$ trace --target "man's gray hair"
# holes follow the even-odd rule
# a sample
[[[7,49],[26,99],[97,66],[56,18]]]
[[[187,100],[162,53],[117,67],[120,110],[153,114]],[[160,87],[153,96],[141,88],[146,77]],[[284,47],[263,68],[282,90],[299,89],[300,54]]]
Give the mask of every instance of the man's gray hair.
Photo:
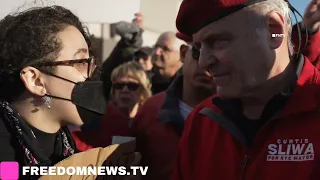
[[[182,45],[187,45],[187,43],[183,41],[178,38],[176,38],[174,47],[176,51],[180,51],[181,44]]]
[[[172,50],[176,51],[180,51],[180,46],[187,43],[185,43],[185,42],[176,37],[176,33],[175,33],[171,31],[166,31],[168,32],[164,32],[159,36],[168,38],[172,40],[173,40],[173,48]]]
[[[274,10],[282,14],[285,20],[286,30],[286,34],[285,34],[288,38],[288,45],[290,53],[291,55],[293,52],[293,45],[291,41],[292,30],[292,26],[290,12],[289,4],[284,0],[267,0],[250,6],[250,8],[260,7],[264,9],[262,10],[265,11],[269,12],[273,10]]]

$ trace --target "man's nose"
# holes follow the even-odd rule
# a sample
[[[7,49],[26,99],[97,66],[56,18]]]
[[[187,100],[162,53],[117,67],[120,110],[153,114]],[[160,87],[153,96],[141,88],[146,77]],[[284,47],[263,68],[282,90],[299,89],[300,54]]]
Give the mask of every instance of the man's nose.
[[[155,55],[156,55],[160,56],[162,51],[162,49],[158,47],[158,49],[157,47],[154,51]]]
[[[216,64],[217,62],[217,57],[216,59],[213,55],[211,56],[208,54],[204,52],[201,52],[199,59],[199,63],[198,61],[200,69],[204,71],[208,71],[209,67],[210,67]]]

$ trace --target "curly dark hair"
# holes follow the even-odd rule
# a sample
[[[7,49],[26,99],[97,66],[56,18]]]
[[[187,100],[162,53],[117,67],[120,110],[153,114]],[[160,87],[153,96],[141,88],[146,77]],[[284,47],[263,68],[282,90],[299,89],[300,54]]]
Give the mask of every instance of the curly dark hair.
[[[56,37],[57,33],[63,30],[68,26],[74,26],[82,33],[87,43],[90,51],[91,47],[90,37],[87,29],[81,22],[78,17],[69,10],[60,6],[51,6],[47,7],[42,7],[32,8],[22,12],[7,16],[2,20],[0,22],[0,98],[4,99],[10,102],[22,94],[26,90],[20,78],[20,73],[23,68],[38,62],[45,61],[52,61],[57,58],[61,49],[61,41]],[[55,69],[49,69],[52,71]]]

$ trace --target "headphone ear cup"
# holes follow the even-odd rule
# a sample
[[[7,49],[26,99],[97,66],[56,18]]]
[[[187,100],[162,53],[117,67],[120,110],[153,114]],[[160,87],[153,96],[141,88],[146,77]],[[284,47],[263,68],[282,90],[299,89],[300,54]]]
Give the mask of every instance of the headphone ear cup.
[[[192,55],[193,59],[194,59],[198,61],[200,57],[200,50],[194,47],[192,47]]]

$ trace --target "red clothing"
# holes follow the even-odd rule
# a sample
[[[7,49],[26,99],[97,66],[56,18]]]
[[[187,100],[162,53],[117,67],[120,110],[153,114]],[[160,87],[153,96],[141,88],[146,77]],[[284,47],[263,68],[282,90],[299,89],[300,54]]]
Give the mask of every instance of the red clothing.
[[[141,153],[142,158],[141,161],[141,166],[149,166],[147,175],[142,177],[143,179],[150,180],[167,180],[171,178],[174,167],[178,149],[179,142],[185,121],[180,113],[179,104],[179,96],[176,94],[181,94],[182,88],[183,77],[179,75],[175,80],[168,89],[168,90],[155,95],[148,100],[140,110],[137,115],[133,127],[135,129],[136,133],[137,151]]]
[[[234,119],[227,118],[228,113],[217,106],[213,104],[213,100],[220,97],[214,96],[209,98],[199,105],[189,116],[185,125],[185,130],[181,138],[176,169],[172,180],[237,180],[241,179],[250,180],[318,180],[320,177],[320,163],[319,159],[320,151],[320,133],[319,129],[320,125],[320,80],[319,73],[315,67],[306,59],[304,62],[303,68],[297,81],[297,85],[290,96],[281,112],[270,118],[256,134],[251,145],[248,146],[243,134],[235,124]]]
[[[128,118],[116,107],[111,103],[109,103],[107,109],[107,113],[103,116],[101,120],[101,124],[99,128],[88,131],[75,130],[71,132],[74,139],[76,143],[77,147],[80,151],[84,151],[88,150],[92,148],[100,147],[104,147],[108,146],[112,144],[112,137],[115,136],[132,136],[131,128],[129,128],[128,122]]]
[[[308,38],[306,42],[306,33],[304,32],[301,33],[302,37],[301,35],[302,45],[301,43],[302,50],[302,54],[307,57],[314,66],[319,70],[320,70],[320,32],[318,29],[318,31],[308,35]],[[292,31],[292,41],[294,45],[295,52],[297,52],[297,51],[299,44],[298,33],[297,29],[297,25],[294,25]],[[304,46],[307,45],[306,47]]]

